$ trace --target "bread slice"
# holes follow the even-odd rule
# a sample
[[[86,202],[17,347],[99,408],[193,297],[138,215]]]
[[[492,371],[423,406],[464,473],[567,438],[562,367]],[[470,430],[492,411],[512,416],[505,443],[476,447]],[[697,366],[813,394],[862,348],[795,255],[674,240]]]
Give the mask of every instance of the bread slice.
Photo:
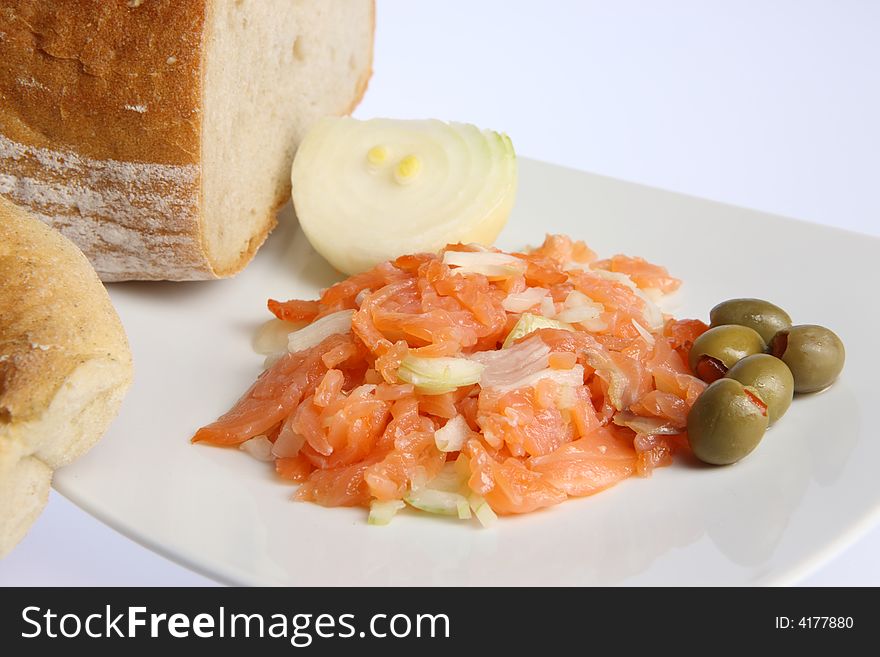
[[[36,457],[24,457],[12,461],[5,470],[0,469],[0,501],[4,505],[0,513],[0,558],[6,555],[25,535],[45,507],[48,497],[53,471]],[[5,462],[2,443],[0,445],[0,468]]]
[[[140,0],[119,1],[9,0],[0,4],[0,191],[60,231],[83,249],[103,280],[150,279],[191,280],[230,276],[245,266],[275,224],[275,212],[290,196],[289,172],[296,146],[312,123],[324,115],[349,113],[363,96],[371,72],[374,19],[374,0]]]
[[[90,448],[103,434],[116,414],[132,379],[131,355],[123,327],[101,282],[83,254],[63,236],[0,197],[0,395],[0,557],[19,541],[45,503],[53,469],[66,465]]]

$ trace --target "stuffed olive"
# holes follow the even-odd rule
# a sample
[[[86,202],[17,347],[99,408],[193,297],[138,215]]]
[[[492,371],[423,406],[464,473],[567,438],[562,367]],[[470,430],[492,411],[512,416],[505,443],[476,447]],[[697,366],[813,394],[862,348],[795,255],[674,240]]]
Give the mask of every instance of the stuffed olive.
[[[729,368],[743,358],[755,354],[764,352],[765,344],[760,335],[753,329],[738,325],[723,325],[707,330],[695,340],[689,353],[689,361],[691,369],[696,376],[710,383],[724,376]]]
[[[760,397],[767,406],[768,411],[769,425],[773,424],[786,413],[792,402],[794,391],[794,381],[792,373],[785,363],[772,355],[764,354],[755,354],[738,361],[727,373],[727,377],[737,380],[744,385],[755,389]]]
[[[687,425],[690,447],[697,458],[709,464],[718,465],[732,464],[748,455],[760,442],[768,426],[768,416],[767,407],[754,390],[746,387],[734,379],[725,378],[714,382],[699,396],[689,412]]]
[[[766,343],[777,333],[792,326],[791,318],[784,310],[769,302],[760,299],[746,298],[738,298],[725,301],[715,306],[710,312],[710,327],[726,325],[739,325],[748,327],[756,331]]]
[[[771,353],[782,360],[790,369],[794,379],[794,390],[798,393],[807,393],[819,391],[831,385],[842,371],[845,360],[845,351],[843,343],[833,331],[824,327],[815,325],[798,325],[778,332],[772,340],[770,347]]]

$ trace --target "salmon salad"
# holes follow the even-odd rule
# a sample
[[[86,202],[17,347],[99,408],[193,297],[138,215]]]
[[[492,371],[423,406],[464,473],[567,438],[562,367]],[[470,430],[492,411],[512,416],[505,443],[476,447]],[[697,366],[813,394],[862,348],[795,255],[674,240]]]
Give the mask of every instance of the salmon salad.
[[[405,507],[489,524],[499,515],[528,513],[606,489],[629,477],[649,477],[654,468],[670,464],[677,451],[688,450],[687,427],[689,410],[708,385],[692,373],[687,360],[694,341],[709,328],[700,320],[677,320],[661,311],[661,300],[681,285],[664,267],[622,254],[601,260],[584,242],[550,234],[540,247],[518,254],[475,245],[453,244],[435,254],[404,255],[324,289],[318,300],[268,301],[272,319],[266,368],[228,413],[194,433],[193,442],[236,447],[272,464],[279,477],[299,484],[293,498],[328,506],[367,507],[371,524],[384,524]]]

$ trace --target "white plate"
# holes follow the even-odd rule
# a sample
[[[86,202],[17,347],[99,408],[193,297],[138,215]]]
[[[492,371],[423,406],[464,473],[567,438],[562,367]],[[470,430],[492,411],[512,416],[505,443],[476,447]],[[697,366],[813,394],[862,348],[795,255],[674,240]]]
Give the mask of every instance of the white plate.
[[[599,254],[634,253],[665,265],[685,282],[677,315],[704,318],[714,303],[735,296],[761,296],[783,305],[798,322],[833,326],[847,345],[849,357],[843,378],[828,392],[799,399],[748,460],[719,470],[676,464],[647,479],[634,478],[594,497],[568,501],[545,512],[501,520],[494,528],[403,513],[389,527],[368,527],[363,509],[330,509],[289,501],[293,487],[275,478],[270,467],[236,450],[190,445],[192,432],[227,409],[259,373],[262,360],[249,346],[254,329],[269,316],[264,306],[268,296],[310,298],[338,277],[307,244],[288,209],[282,214],[281,225],[245,273],[232,280],[204,283],[125,283],[109,287],[130,336],[137,377],[119,418],[103,441],[84,458],[56,475],[55,488],[92,514],[154,550],[221,581],[244,584],[340,585],[731,584],[792,582],[806,574],[869,527],[880,511],[880,486],[876,485],[880,446],[871,417],[877,409],[876,335],[880,321],[876,293],[880,240],[534,162],[522,160],[518,205],[498,245],[507,249],[540,243],[546,230],[584,238]]]

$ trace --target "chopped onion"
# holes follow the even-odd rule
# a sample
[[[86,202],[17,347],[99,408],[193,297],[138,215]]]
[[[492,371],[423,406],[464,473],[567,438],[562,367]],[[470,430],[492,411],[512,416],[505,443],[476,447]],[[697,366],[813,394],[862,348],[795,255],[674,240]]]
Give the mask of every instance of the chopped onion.
[[[556,318],[556,309],[555,304],[552,298],[549,295],[541,301],[541,315],[549,319]]]
[[[617,364],[608,352],[593,338],[592,344],[588,343],[583,346],[583,353],[589,366],[593,368],[600,379],[608,384],[608,395],[613,407],[618,410],[622,410],[636,401],[628,399],[627,392],[631,396],[629,377]]]
[[[351,329],[352,318],[355,311],[351,310],[343,310],[322,317],[301,329],[290,334],[288,342],[288,351],[294,353],[309,349],[317,345],[331,335],[348,333]]]
[[[636,415],[630,412],[619,412],[614,415],[613,419],[613,423],[619,426],[625,426],[642,435],[668,435],[681,433],[681,429],[674,426],[668,422],[658,418],[649,418]]]
[[[419,465],[414,467],[410,473],[409,477],[411,490],[417,490],[423,488],[428,482],[427,471],[424,466]]]
[[[502,302],[502,306],[505,311],[515,313],[522,313],[541,303],[548,296],[549,291],[544,288],[530,287],[521,292],[509,294]]]
[[[507,349],[478,352],[472,355],[470,359],[485,366],[480,382],[482,387],[498,387],[548,368],[550,348],[539,337],[531,337]]]
[[[620,283],[634,290],[639,289],[629,275],[621,272],[615,272],[603,269],[595,268],[597,269],[590,269],[591,272],[603,279],[614,281]]]
[[[663,328],[665,322],[661,309],[641,290],[636,289],[636,293],[645,303],[645,307],[643,310],[643,316],[650,329],[655,330],[659,330]]]
[[[576,364],[572,369],[564,370],[548,368],[492,387],[502,392],[534,386],[541,380],[546,379],[550,379],[563,386],[583,386],[584,369],[582,365]]]
[[[268,355],[286,351],[289,334],[303,327],[304,322],[294,322],[282,320],[276,318],[269,320],[260,326],[254,336],[252,343],[253,349],[258,353],[262,355]]]
[[[403,359],[397,373],[400,380],[413,385],[421,392],[425,394],[441,394],[452,391],[458,388],[480,382],[484,366],[478,362],[466,358],[444,357],[428,358],[409,355]]]
[[[460,451],[471,432],[467,422],[462,415],[457,415],[448,421],[442,428],[438,429],[434,432],[434,438],[437,448],[442,452],[453,452]]]
[[[292,430],[288,425],[289,419],[282,428],[271,450],[272,454],[277,458],[283,458],[294,457],[298,455],[306,440],[305,437]]]
[[[540,329],[547,328],[561,329],[571,331],[572,327],[569,325],[559,321],[541,316],[528,313],[523,313],[518,320],[502,344],[502,349],[507,349],[516,341],[529,334]]]
[[[567,296],[563,304],[563,310],[555,315],[558,321],[573,324],[579,324],[587,330],[596,331],[604,329],[606,325],[599,318],[601,314],[605,310],[604,306],[577,290],[573,290]]]
[[[473,273],[482,274],[491,278],[505,278],[521,274],[525,272],[527,265],[526,261],[508,254],[492,252],[480,252],[446,251],[443,257],[443,263],[454,268],[452,272],[456,274]]]
[[[474,353],[470,358],[486,365],[480,383],[482,387],[506,391],[535,385],[540,379],[549,378],[562,385],[583,385],[584,370],[580,364],[568,370],[558,370],[549,367],[550,348],[539,337],[531,337],[507,349]]]
[[[363,301],[368,295],[373,292],[368,287],[359,291],[355,297],[355,304],[359,307],[362,305]]]
[[[272,453],[273,443],[264,435],[258,435],[240,444],[239,448],[254,458],[261,461],[270,462],[274,460]]]
[[[604,311],[604,307],[585,294],[577,290],[572,290],[566,297],[565,301],[563,303],[563,308],[566,309],[578,308],[586,306],[591,307],[596,307],[600,312]]]
[[[598,319],[604,308],[600,305],[587,305],[579,307],[565,309],[557,314],[557,320],[570,324],[586,322],[592,320]]]
[[[637,331],[649,346],[654,346],[655,342],[654,336],[637,321],[634,318],[630,321]]]
[[[414,507],[427,512],[445,515],[457,515],[462,519],[470,518],[470,511],[463,508],[468,507],[467,499],[464,494],[467,490],[467,479],[470,472],[465,468],[459,467],[458,462],[447,462],[438,474],[423,486],[418,488],[414,488],[405,499],[406,503]]]
[[[644,303],[643,316],[650,330],[658,330],[663,327],[664,323],[663,313],[654,301],[650,298],[648,294],[637,286],[628,275],[620,272],[613,272],[600,269],[593,269],[591,272],[603,278],[620,283],[630,288]]]
[[[497,516],[488,503],[482,496],[475,494],[471,494],[468,499],[469,505],[472,510],[483,527],[487,528],[494,524],[497,519]]]
[[[462,495],[458,493],[453,493],[432,489],[426,487],[412,493],[405,498],[406,503],[414,507],[427,512],[444,515],[459,515],[459,506],[461,502],[466,502],[466,498]]]
[[[578,401],[574,386],[563,385],[559,387],[559,394],[557,402],[557,408],[561,410],[569,410],[575,408]],[[579,386],[583,384],[583,379],[580,380]],[[580,376],[583,376],[583,369],[580,365],[582,371]]]
[[[469,470],[458,467],[458,461],[454,462],[446,462],[436,476],[424,485],[424,487],[451,493],[459,493],[466,489],[466,483],[469,476]]]
[[[608,396],[613,407],[617,410],[622,410],[630,405],[624,400],[624,395],[627,391],[629,380],[624,372],[622,372],[618,366],[609,359],[601,359],[597,357],[593,361],[588,354],[587,360],[589,364],[596,369],[598,376],[608,384]]]
[[[368,518],[368,524],[373,525],[388,525],[399,510],[403,509],[407,505],[401,500],[390,500],[386,501],[372,500],[370,507],[370,512]]]

